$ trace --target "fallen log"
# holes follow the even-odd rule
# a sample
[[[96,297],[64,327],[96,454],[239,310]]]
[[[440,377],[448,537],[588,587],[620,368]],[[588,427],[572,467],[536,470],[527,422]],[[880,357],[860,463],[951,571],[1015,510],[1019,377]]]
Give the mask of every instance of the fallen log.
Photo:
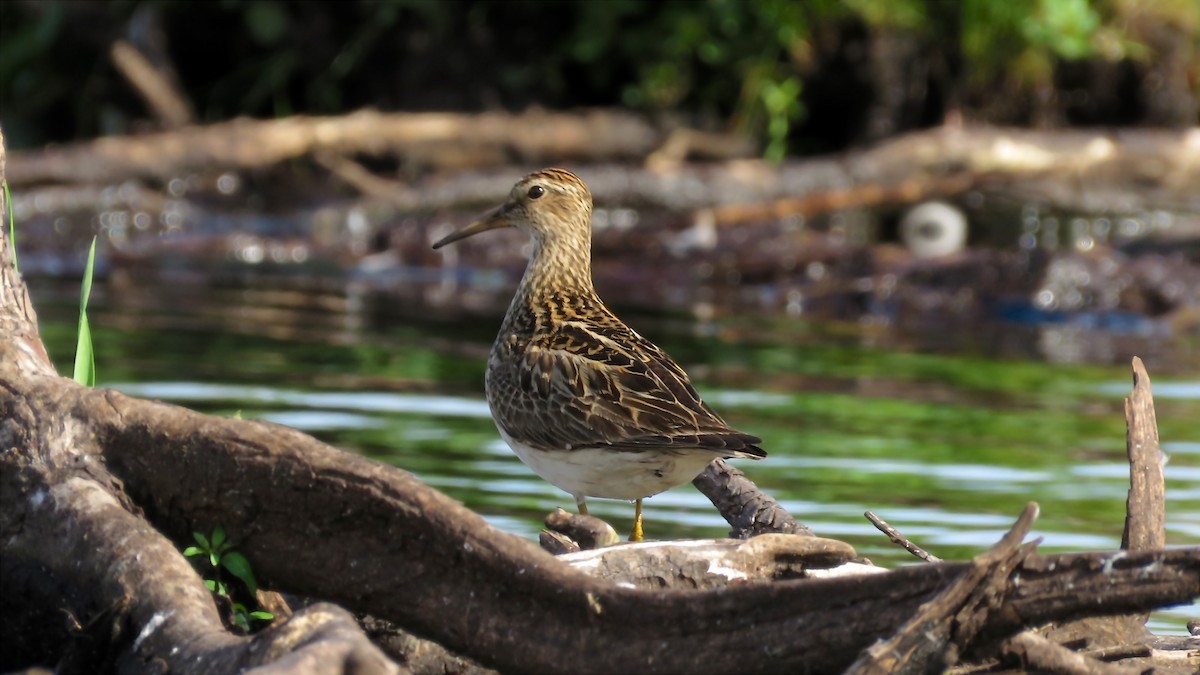
[[[1110,131],[1059,129],[1047,131],[981,126],[936,128],[903,135],[869,147],[831,156],[787,160],[777,164],[753,158],[754,149],[740,137],[661,127],[628,112],[602,109],[571,113],[532,110],[517,114],[393,113],[363,110],[336,117],[298,116],[274,120],[241,119],[150,134],[110,137],[12,154],[8,179],[33,203],[62,202],[64,185],[86,194],[89,186],[149,181],[161,184],[196,173],[256,172],[307,156],[360,194],[403,211],[470,210],[506,192],[513,179],[513,163],[536,169],[551,163],[585,164],[587,182],[601,203],[695,211],[694,217],[722,226],[960,196],[974,189],[1006,196],[1008,200],[1085,213],[1127,213],[1156,209],[1185,213],[1200,212],[1200,201],[1191,186],[1200,183],[1200,128],[1173,130],[1130,129]],[[403,180],[375,174],[357,161],[359,157],[385,158],[405,168]],[[708,163],[683,163],[686,157],[709,159]]]
[[[12,154],[8,171],[9,181],[15,186],[49,183],[115,184],[130,179],[166,180],[195,171],[262,170],[290,160],[320,153],[396,157],[411,167],[463,168],[504,164],[514,160],[537,163],[554,159],[599,161],[642,159],[664,143],[670,134],[640,116],[616,110],[592,110],[577,114],[531,110],[516,116],[504,113],[388,113],[367,109],[341,116],[320,117],[298,116],[272,120],[241,118],[209,125],[191,125],[168,131],[119,137],[105,137],[86,142]],[[749,142],[733,139],[709,145],[727,157],[745,157],[754,154]]]

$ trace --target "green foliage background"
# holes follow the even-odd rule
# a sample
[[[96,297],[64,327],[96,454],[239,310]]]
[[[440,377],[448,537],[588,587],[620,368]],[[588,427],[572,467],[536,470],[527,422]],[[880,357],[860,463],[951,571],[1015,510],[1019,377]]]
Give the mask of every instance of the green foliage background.
[[[233,0],[169,3],[121,0],[107,3],[52,2],[0,4],[0,115],[14,147],[129,130],[147,113],[106,57],[113,40],[128,39],[164,66],[172,66],[202,119],[340,112],[364,106],[408,110],[445,110],[622,105],[656,114],[680,114],[694,123],[742,130],[760,139],[768,156],[823,149],[940,121],[951,111],[1001,123],[1195,123],[1200,79],[1200,2],[1184,0],[665,0],[439,2],[432,0],[380,0],[334,3]],[[1182,104],[1155,104],[1153,97],[1185,99]],[[891,121],[873,126],[869,114]],[[905,89],[888,99],[887,87]]]

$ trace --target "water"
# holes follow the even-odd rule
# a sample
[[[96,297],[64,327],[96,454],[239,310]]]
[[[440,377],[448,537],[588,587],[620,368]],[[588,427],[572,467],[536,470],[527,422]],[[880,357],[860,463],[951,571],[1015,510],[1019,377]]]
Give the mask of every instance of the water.
[[[672,354],[693,374],[701,391],[733,426],[762,436],[769,459],[738,465],[818,534],[846,540],[878,564],[908,564],[913,558],[890,543],[861,516],[870,508],[919,544],[943,558],[964,559],[987,548],[1006,531],[1028,500],[1042,505],[1036,531],[1043,552],[1115,549],[1120,543],[1127,486],[1122,399],[1131,389],[1127,365],[1060,365],[985,355],[918,351],[903,339],[863,327],[728,313],[707,321],[632,313],[629,322]],[[499,440],[483,397],[483,364],[504,304],[469,312],[432,309],[417,302],[336,285],[314,288],[137,283],[115,276],[95,286],[90,315],[96,343],[99,382],[135,396],[172,401],[207,413],[269,420],[305,431],[333,445],[405,468],[480,513],[500,529],[534,539],[546,512],[571,505],[573,499],[531,474]],[[1166,464],[1169,544],[1200,545],[1200,366],[1186,362],[1150,364]],[[709,503],[688,485],[647,500],[647,533],[650,538],[715,537],[728,530]],[[62,372],[70,372],[78,287],[36,280],[32,288],[47,343]],[[629,503],[592,499],[593,512],[628,533],[634,509]],[[1152,628],[1159,632],[1182,633],[1186,618],[1200,616],[1200,607],[1156,613]]]

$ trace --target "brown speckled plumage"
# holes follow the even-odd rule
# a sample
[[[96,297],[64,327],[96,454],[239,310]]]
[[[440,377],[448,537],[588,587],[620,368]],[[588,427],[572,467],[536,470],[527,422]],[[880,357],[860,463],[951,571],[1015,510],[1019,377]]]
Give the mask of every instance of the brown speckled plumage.
[[[519,456],[544,478],[573,494],[583,510],[585,496],[639,500],[646,496],[691,480],[715,457],[765,458],[757,437],[733,430],[700,398],[685,372],[663,351],[624,324],[603,303],[594,291],[591,275],[591,194],[584,182],[569,171],[548,168],[526,176],[515,185],[507,202],[480,220],[435,244],[435,248],[487,229],[513,226],[530,234],[534,243],[529,264],[501,327],[489,359],[486,380],[487,397],[498,428]],[[635,524],[635,535],[640,535],[640,521]]]

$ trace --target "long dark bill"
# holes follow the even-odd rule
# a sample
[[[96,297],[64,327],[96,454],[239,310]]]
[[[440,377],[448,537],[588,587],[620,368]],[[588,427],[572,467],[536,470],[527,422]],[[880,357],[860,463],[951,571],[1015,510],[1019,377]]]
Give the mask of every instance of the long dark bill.
[[[443,238],[432,245],[435,250],[454,242],[488,230],[511,227],[507,217],[510,207],[506,204],[491,211],[465,227]]]

